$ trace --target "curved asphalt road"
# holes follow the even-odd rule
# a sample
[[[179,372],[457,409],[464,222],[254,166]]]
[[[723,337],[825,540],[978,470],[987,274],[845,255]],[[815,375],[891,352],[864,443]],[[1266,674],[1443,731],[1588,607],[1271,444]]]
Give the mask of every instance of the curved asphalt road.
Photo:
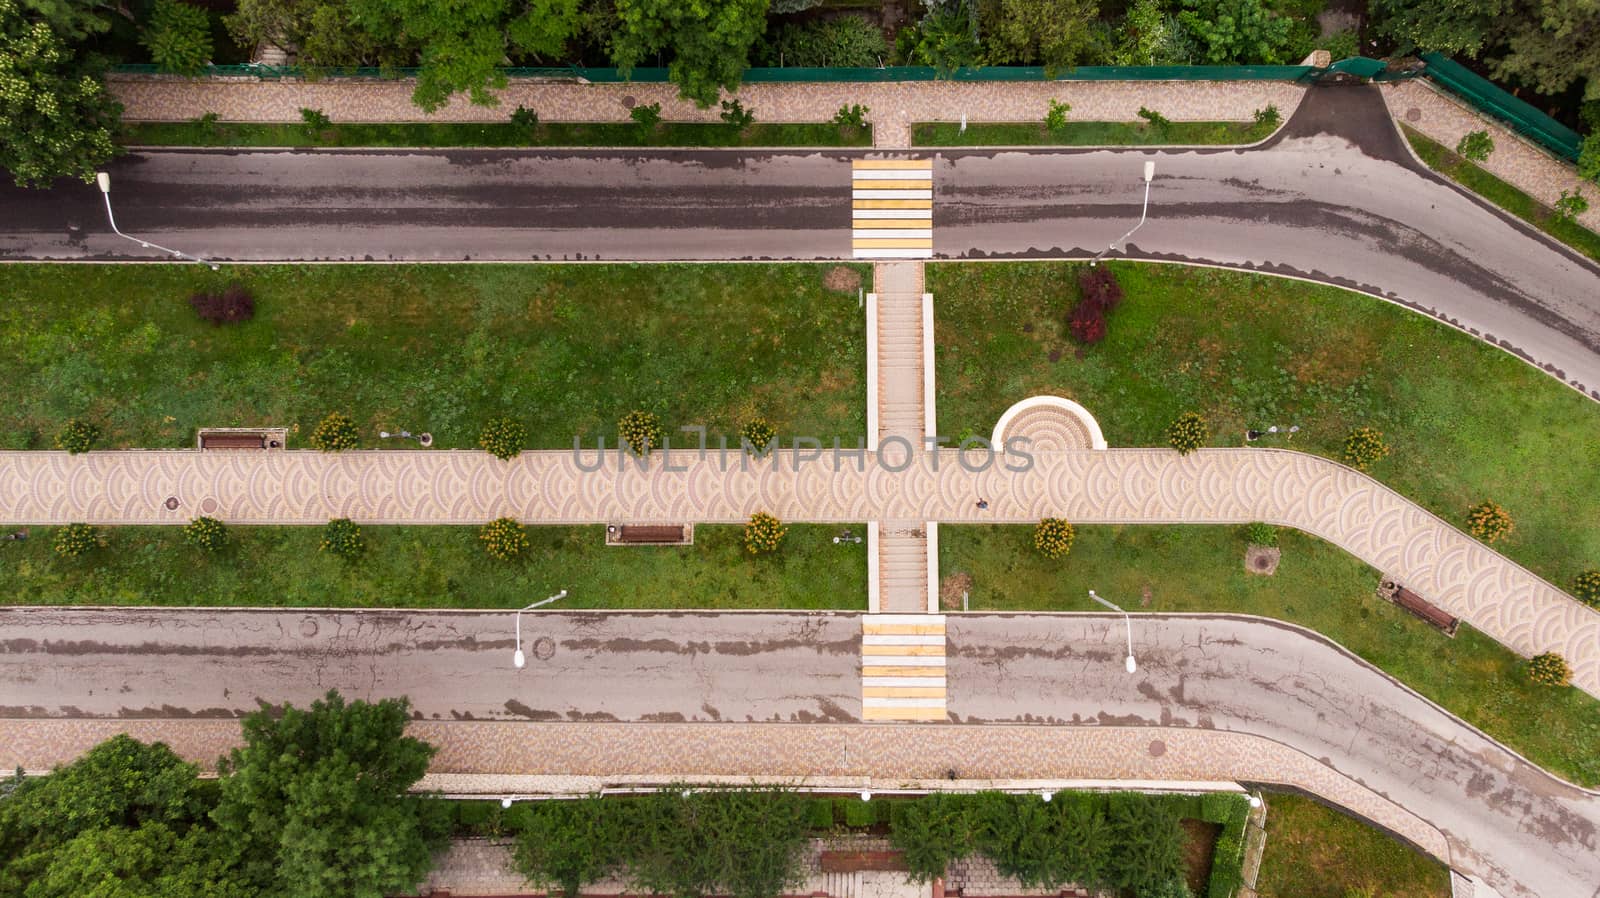
[[[409,695],[420,717],[435,719],[854,722],[859,716],[859,615],[779,613],[534,613],[522,619],[530,665],[520,672],[509,664],[513,643],[509,613],[452,613],[0,608],[0,717],[231,717],[256,709],[258,701],[307,703],[331,687],[357,698]],[[950,711],[955,722],[1198,727],[1250,733],[1286,743],[1398,803],[1447,834],[1455,867],[1481,877],[1509,896],[1565,898],[1600,895],[1600,797],[1555,779],[1326,641],[1299,628],[1261,619],[1215,616],[1138,617],[1133,635],[1140,671],[1131,677],[1123,671],[1124,633],[1120,616],[971,614],[947,616]]]
[[[961,150],[937,154],[934,247],[947,258],[1080,256],[1097,251],[1136,220],[1142,194],[1141,161],[1157,159],[1150,220],[1127,249],[1136,257],[1225,264],[1329,281],[1404,301],[1513,351],[1590,395],[1600,398],[1600,268],[1428,173],[1407,154],[1374,87],[1312,89],[1286,128],[1262,147],[1250,150],[1005,152]],[[849,162],[863,151],[215,151],[139,151],[113,163],[114,197],[124,230],[177,248],[231,260],[455,260],[841,259],[849,256]],[[98,191],[74,181],[47,192],[0,188],[0,259],[150,258],[155,255],[108,233]]]

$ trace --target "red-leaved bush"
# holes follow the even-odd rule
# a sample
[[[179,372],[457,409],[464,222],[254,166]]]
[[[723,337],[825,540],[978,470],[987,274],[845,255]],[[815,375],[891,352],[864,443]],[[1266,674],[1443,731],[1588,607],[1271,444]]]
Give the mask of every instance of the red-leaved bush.
[[[1086,300],[1079,303],[1074,309],[1069,319],[1069,330],[1073,338],[1081,344],[1091,345],[1104,339],[1106,332],[1106,324],[1103,312],[1099,306]]]
[[[1104,266],[1095,266],[1080,270],[1079,285],[1083,303],[1096,305],[1104,312],[1109,312],[1121,303],[1124,294],[1111,269]]]

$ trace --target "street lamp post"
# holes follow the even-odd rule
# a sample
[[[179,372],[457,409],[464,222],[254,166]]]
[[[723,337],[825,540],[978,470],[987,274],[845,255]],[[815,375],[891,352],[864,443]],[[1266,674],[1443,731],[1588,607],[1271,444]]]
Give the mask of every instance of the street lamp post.
[[[565,598],[569,593],[564,589],[548,598],[533,603],[517,611],[515,618],[516,648],[513,660],[514,666],[519,669],[525,667],[526,657],[522,647],[520,632],[520,617],[522,613]]]
[[[1137,224],[1105,249],[1096,254],[1089,264],[1094,267],[1105,253],[1115,249],[1117,245],[1125,241],[1146,222],[1151,182],[1153,178],[1155,164],[1153,160],[1147,160],[1144,164],[1143,171],[1144,181],[1146,186],[1141,217]]]
[[[110,174],[102,171],[95,174],[98,186],[103,195],[108,218],[111,228],[116,235],[140,244],[143,248],[154,248],[160,250],[176,257],[185,259],[208,266],[214,271],[219,269],[219,265],[209,260],[155,244],[148,241],[125,234],[116,225],[109,197],[110,191]]]
[[[402,439],[416,439],[422,447],[428,447],[432,445],[433,439],[430,433],[425,432],[420,434],[415,435],[405,429],[397,432],[380,431],[379,435],[381,439],[389,439],[393,438]]]
[[[1123,615],[1125,620],[1127,635],[1127,641],[1128,653],[1125,660],[1125,667],[1128,673],[1132,674],[1136,672],[1137,666],[1133,653],[1131,637],[1131,619],[1127,612],[1116,605],[1098,596],[1094,590],[1090,589],[1087,593],[1091,599]]]

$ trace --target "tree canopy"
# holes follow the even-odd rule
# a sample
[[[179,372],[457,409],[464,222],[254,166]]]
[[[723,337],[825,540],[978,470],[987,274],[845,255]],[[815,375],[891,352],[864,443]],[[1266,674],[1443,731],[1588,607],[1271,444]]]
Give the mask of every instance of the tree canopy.
[[[0,0],[0,135],[0,166],[10,171],[18,186],[47,186],[57,178],[71,176],[91,183],[95,171],[116,153],[112,137],[120,112],[120,106],[107,95],[101,81],[105,64],[72,48],[68,42],[75,29],[87,27],[87,13],[55,16],[33,14],[18,5],[18,0]]]
[[[750,50],[765,29],[768,0],[616,0],[617,25],[610,44],[612,58],[624,75],[656,54],[671,51],[669,75],[684,97],[705,108],[716,102],[722,89],[736,90],[748,65]]]

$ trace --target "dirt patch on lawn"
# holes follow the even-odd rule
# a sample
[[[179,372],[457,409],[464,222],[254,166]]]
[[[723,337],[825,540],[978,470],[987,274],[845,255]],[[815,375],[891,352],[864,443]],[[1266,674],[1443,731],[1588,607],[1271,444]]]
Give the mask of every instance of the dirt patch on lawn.
[[[828,270],[824,277],[824,285],[826,289],[836,292],[855,292],[862,286],[862,278],[860,272],[845,266],[834,266]]]
[[[969,593],[974,581],[970,573],[958,572],[942,579],[939,587],[940,606],[942,610],[961,610],[964,594]]]
[[[1220,825],[1187,818],[1180,821],[1185,834],[1183,863],[1185,879],[1193,895],[1207,895],[1216,842],[1221,829]]]

